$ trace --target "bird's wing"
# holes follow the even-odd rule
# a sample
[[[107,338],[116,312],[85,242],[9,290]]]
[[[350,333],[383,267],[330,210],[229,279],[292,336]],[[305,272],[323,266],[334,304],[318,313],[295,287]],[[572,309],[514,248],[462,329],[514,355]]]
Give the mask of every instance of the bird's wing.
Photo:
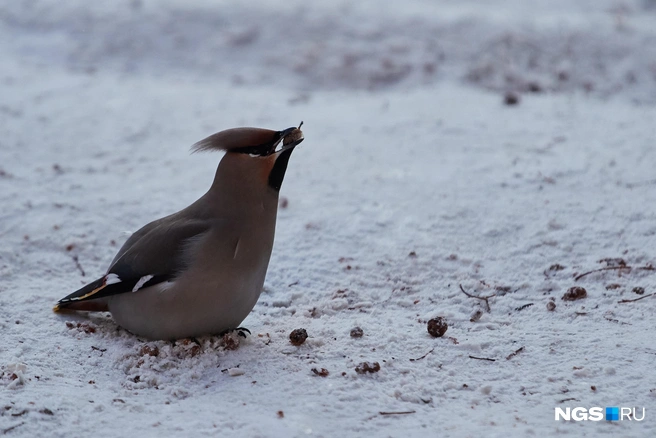
[[[210,231],[212,223],[208,220],[194,220],[177,218],[175,216],[156,221],[147,225],[138,231],[128,240],[112,263],[106,275],[65,297],[58,302],[55,310],[65,307],[69,304],[89,300],[107,297],[113,295],[130,292],[136,292],[144,287],[148,287],[172,279],[185,268],[190,261],[189,249],[197,241]]]

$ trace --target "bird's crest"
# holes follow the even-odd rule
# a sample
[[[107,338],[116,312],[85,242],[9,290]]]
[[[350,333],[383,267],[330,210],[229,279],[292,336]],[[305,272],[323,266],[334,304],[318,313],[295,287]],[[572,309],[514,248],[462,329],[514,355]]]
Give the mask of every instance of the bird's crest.
[[[303,125],[302,121],[298,128],[290,128],[280,131],[249,127],[234,128],[218,132],[194,144],[191,148],[193,153],[198,152],[218,150],[233,152],[241,152],[256,155],[268,155],[275,152],[276,146],[283,140],[283,146],[300,143],[303,139],[303,135],[299,128]]]

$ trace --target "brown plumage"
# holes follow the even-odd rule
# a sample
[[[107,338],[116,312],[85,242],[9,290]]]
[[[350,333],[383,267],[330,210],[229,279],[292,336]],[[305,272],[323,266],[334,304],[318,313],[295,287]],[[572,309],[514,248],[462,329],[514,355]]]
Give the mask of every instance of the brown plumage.
[[[64,309],[94,311],[108,309],[119,324],[133,333],[153,339],[172,339],[218,333],[237,327],[253,308],[261,292],[273,245],[279,191],[292,150],[304,139],[299,127],[278,131],[256,128],[236,128],[216,133],[192,146],[193,151],[222,150],[227,151],[220,163],[210,190],[190,206],[178,212],[148,224],[133,234],[119,251],[104,276],[60,300],[53,310],[60,311]]]

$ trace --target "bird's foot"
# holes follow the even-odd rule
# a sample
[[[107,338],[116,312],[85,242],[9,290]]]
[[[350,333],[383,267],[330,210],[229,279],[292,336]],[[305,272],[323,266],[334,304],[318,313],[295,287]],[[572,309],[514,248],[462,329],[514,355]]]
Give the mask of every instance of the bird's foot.
[[[233,332],[237,332],[237,335],[244,338],[247,338],[246,333],[246,332],[250,335],[251,335],[251,331],[247,328],[243,327],[236,327],[238,328],[229,329],[221,333],[220,336],[222,336],[228,333]]]

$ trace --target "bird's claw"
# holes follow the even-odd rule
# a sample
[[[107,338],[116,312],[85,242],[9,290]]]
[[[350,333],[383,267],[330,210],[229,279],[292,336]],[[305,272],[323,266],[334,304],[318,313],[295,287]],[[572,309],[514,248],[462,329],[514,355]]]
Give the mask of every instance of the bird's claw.
[[[235,332],[237,332],[237,335],[244,338],[248,338],[247,337],[245,333],[246,332],[250,335],[251,335],[251,331],[247,328],[243,327],[236,327],[238,328],[229,329],[221,333],[220,336],[222,336],[228,333]]]
[[[237,331],[238,336],[240,336],[244,338],[247,338],[246,334],[243,332],[247,332],[250,336],[251,335],[251,331],[248,329],[244,327],[239,327],[234,330]]]

